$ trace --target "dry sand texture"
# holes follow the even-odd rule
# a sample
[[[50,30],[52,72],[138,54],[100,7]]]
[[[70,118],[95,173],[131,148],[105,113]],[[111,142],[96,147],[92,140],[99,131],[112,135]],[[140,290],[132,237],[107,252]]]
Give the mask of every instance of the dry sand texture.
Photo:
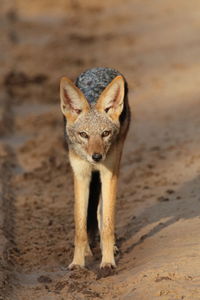
[[[200,0],[153,0],[66,1],[62,0],[52,1],[1,0],[0,21],[1,50],[0,55],[0,132],[1,136],[0,153],[1,189],[0,208],[0,299],[11,300],[103,299],[166,300],[200,300],[200,34]],[[112,276],[102,277],[98,270],[100,254],[97,250],[94,260],[89,260],[87,270],[69,272],[66,268],[72,258],[74,234],[72,176],[63,145],[63,127],[59,104],[58,79],[64,74],[73,79],[83,70],[95,66],[109,66],[120,70],[127,78],[130,88],[130,103],[132,111],[132,122],[123,156],[119,185],[117,211],[117,235],[121,253],[117,258],[118,266]]]

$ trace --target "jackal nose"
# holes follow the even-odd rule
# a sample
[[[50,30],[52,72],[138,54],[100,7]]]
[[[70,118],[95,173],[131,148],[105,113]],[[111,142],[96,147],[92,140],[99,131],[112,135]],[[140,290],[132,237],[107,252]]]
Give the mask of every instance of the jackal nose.
[[[102,155],[99,153],[95,153],[92,155],[92,159],[97,162],[101,160],[102,159]]]

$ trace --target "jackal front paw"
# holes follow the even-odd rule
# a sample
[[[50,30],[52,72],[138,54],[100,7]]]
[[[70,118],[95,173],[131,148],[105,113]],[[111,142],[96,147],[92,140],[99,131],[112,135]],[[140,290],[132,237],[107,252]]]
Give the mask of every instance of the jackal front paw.
[[[115,269],[116,268],[116,264],[114,263],[103,262],[100,264],[100,268],[103,269]]]
[[[74,270],[83,269],[86,267],[83,265],[77,264],[73,262],[68,266],[69,271],[70,270]]]
[[[115,270],[116,265],[112,263],[101,263],[100,268],[97,274],[98,274],[97,277],[98,279],[103,278],[117,274],[116,273],[116,268]]]

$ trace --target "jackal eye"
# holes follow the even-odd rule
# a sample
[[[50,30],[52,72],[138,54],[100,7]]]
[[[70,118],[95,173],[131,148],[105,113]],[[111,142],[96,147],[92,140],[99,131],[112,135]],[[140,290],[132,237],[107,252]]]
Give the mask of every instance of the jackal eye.
[[[79,132],[79,135],[83,138],[88,139],[89,137],[87,133],[85,132]]]
[[[111,131],[106,131],[108,130],[104,131],[102,134],[102,137],[106,137],[110,135]]]

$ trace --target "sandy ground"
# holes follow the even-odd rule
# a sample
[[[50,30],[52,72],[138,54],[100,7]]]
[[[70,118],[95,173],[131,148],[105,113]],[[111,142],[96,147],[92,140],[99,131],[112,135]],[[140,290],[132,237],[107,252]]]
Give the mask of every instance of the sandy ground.
[[[1,0],[0,23],[1,48],[0,59],[0,132],[1,136],[0,153],[1,198],[0,205],[0,299],[11,300],[119,299],[150,300],[154,299],[171,300],[200,300],[200,103],[200,4],[198,0],[149,1],[145,0],[109,1],[105,4],[101,1],[50,1]],[[118,266],[111,276],[102,277],[98,270],[100,261],[100,252],[96,251],[95,257],[87,262],[88,269],[68,272],[67,267],[72,258],[74,229],[73,216],[73,187],[71,171],[63,144],[63,126],[59,103],[59,79],[63,74],[73,79],[84,69],[96,66],[109,66],[120,70],[129,81],[132,122],[123,155],[118,192],[117,219],[117,239],[120,249],[117,259]]]

